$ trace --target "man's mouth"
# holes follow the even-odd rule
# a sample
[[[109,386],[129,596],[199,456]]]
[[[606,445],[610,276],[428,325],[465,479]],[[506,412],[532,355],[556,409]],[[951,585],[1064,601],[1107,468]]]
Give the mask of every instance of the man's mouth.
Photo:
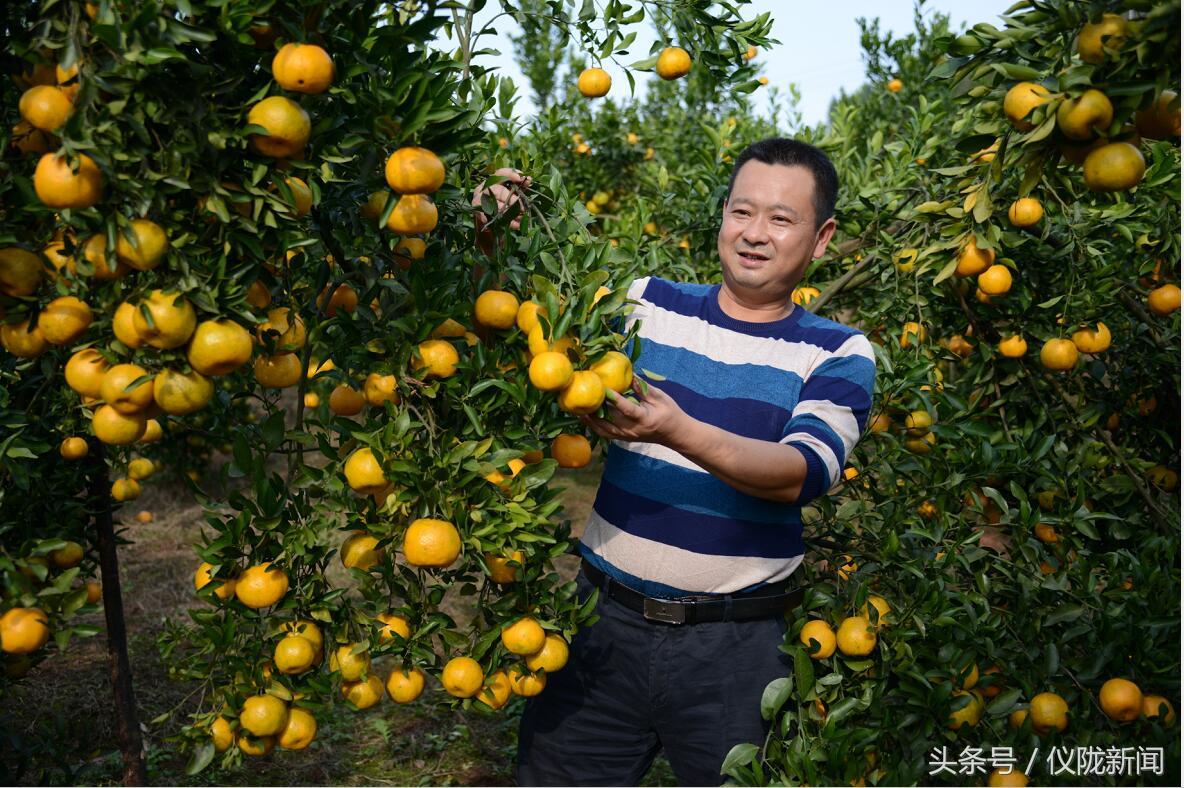
[[[766,256],[756,252],[746,251],[739,251],[738,256],[743,260],[747,262],[754,263],[764,262],[770,259]]]

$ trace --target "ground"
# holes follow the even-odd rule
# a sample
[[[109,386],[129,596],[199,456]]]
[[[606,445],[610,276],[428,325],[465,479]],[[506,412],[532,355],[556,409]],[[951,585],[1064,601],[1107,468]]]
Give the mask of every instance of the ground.
[[[182,619],[195,601],[191,577],[197,560],[191,548],[200,527],[201,511],[184,486],[162,477],[145,486],[144,496],[119,511],[123,540],[119,555],[136,695],[148,756],[150,783],[189,785],[226,784],[289,785],[511,785],[520,699],[496,715],[439,713],[420,703],[404,707],[386,703],[365,712],[353,712],[341,704],[319,717],[319,738],[305,752],[277,752],[230,772],[212,766],[193,778],[185,774],[185,761],[169,738],[193,702],[188,684],[170,679],[155,642],[166,622]],[[56,653],[32,670],[0,711],[0,777],[5,784],[110,784],[119,782],[121,767],[113,720],[105,637],[100,635],[71,643],[64,654]],[[585,469],[557,473],[556,483],[564,487],[565,512],[578,533],[590,508],[602,465],[597,461]],[[674,785],[674,779],[667,763],[659,758],[643,785]],[[136,523],[133,517],[144,508],[156,517],[151,524]],[[570,574],[576,570],[574,557],[560,568]],[[93,622],[102,626],[101,614]]]

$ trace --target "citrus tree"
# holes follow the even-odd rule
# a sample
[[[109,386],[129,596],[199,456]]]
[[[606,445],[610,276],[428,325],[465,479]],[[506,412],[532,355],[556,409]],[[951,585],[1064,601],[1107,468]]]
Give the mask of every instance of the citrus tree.
[[[319,709],[341,700],[356,709],[420,698],[488,711],[539,691],[566,660],[567,638],[590,618],[551,563],[571,547],[552,478],[557,467],[582,467],[592,454],[574,416],[600,409],[607,388],[625,391],[633,375],[619,326],[632,264],[622,252],[598,241],[542,146],[524,152],[520,163],[537,177],[508,214],[474,228],[470,195],[493,171],[484,127],[507,83],[471,62],[484,30],[473,30],[477,3],[446,9],[417,2],[104,2],[8,5],[4,22],[10,40],[0,224],[3,459],[3,648],[10,681],[72,636],[95,633],[72,617],[95,610],[97,586],[83,583],[101,555],[109,638],[121,641],[113,509],[138,497],[143,482],[164,465],[184,474],[204,505],[206,526],[193,566],[200,606],[161,637],[164,658],[200,700],[178,735],[195,773],[224,751],[225,762],[310,745]],[[721,82],[732,78],[735,35],[764,36],[768,25],[689,1],[665,11],[662,20]],[[642,10],[616,2],[608,14],[552,12],[565,36],[601,59],[622,51]],[[125,649],[118,656],[127,782],[144,780]],[[426,46],[446,27],[460,45],[455,55]],[[214,448],[227,453],[215,475],[199,466]],[[498,208],[487,192],[478,205],[491,218]],[[634,67],[666,69],[657,56]]]

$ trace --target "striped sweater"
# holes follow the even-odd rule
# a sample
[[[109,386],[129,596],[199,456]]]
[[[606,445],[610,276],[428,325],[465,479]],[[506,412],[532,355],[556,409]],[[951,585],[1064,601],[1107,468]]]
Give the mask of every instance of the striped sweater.
[[[718,305],[719,285],[682,284],[647,276],[632,283],[628,296],[637,303],[627,322],[639,321],[637,370],[663,377],[653,381],[690,416],[742,436],[785,443],[800,450],[809,470],[797,503],[770,502],[736,490],[671,449],[653,443],[613,441],[608,450],[604,472],[580,546],[582,557],[611,577],[647,595],[659,597],[742,592],[790,577],[803,559],[801,505],[829,489],[839,478],[846,459],[866,425],[874,386],[875,365],[870,343],[861,332],[795,307],[787,318],[767,323],[752,323],[729,318]]]

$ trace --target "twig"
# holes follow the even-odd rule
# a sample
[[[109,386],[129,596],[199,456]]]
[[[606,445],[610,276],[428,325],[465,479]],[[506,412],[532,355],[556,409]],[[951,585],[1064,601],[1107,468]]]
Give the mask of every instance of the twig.
[[[1127,308],[1131,312],[1142,322],[1149,328],[1149,335],[1153,342],[1158,345],[1161,341],[1160,336],[1155,323],[1148,313],[1143,309],[1142,305],[1130,297],[1127,293],[1120,291],[1118,294],[1118,298]]]
[[[878,259],[875,255],[867,255],[841,277],[830,285],[818,296],[813,299],[806,307],[807,311],[815,313],[832,298],[842,292],[856,275],[868,267],[874,261]]]

